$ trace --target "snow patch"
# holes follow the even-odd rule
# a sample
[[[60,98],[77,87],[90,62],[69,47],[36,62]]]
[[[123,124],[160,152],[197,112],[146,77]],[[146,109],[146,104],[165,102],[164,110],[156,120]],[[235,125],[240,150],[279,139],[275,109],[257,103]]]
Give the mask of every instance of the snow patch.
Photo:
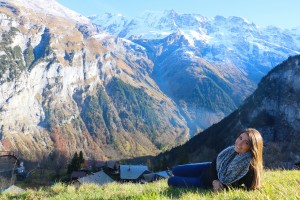
[[[46,15],[50,15],[56,17],[60,17],[74,21],[82,23],[89,23],[89,19],[67,8],[60,4],[55,0],[25,0],[27,1],[21,0],[2,0],[5,2],[14,4],[18,7],[24,7],[39,13],[42,13]]]

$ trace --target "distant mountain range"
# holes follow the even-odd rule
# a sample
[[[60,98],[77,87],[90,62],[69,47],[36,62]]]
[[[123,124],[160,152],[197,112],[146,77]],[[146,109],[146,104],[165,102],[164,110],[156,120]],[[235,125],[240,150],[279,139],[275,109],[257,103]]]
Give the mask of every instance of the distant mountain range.
[[[299,30],[284,30],[274,27],[260,28],[243,18],[237,17],[227,17],[217,16],[213,19],[194,14],[179,14],[172,10],[163,12],[146,12],[138,18],[131,19],[121,15],[106,14],[99,16],[93,16],[89,18],[102,29],[110,33],[129,40],[142,46],[154,65],[151,75],[162,91],[174,101],[187,122],[191,135],[200,131],[219,121],[239,106],[243,100],[253,92],[260,79],[273,67],[292,55],[300,54],[300,43]]]
[[[98,17],[86,18],[62,6],[54,0],[0,0],[0,150],[12,150],[18,152],[20,156],[29,160],[37,160],[56,150],[69,157],[81,149],[87,157],[106,160],[128,158],[147,155],[153,155],[184,143],[191,137],[222,119],[236,109],[246,97],[254,91],[258,82],[272,67],[286,59],[290,55],[298,54],[300,47],[298,30],[283,30],[273,27],[261,29],[241,18],[235,17],[226,18],[219,16],[211,20],[200,15],[180,14],[170,11],[161,14],[149,12],[137,19],[127,19],[119,15],[108,14]]]

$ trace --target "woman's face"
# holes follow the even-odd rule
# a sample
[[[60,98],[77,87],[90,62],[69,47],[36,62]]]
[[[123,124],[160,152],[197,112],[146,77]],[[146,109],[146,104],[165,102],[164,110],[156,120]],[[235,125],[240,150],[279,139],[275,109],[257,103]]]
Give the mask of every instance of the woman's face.
[[[235,144],[234,150],[238,153],[241,154],[246,152],[250,150],[250,142],[248,134],[244,133],[243,133],[236,139]]]

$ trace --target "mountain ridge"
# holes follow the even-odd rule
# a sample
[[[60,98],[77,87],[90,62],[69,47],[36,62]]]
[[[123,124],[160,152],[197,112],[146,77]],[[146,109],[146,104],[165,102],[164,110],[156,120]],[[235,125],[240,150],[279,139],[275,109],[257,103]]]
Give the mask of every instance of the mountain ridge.
[[[288,57],[299,53],[300,47],[297,30],[284,30],[274,27],[261,28],[243,18],[237,17],[227,17],[217,16],[213,18],[207,18],[197,14],[179,14],[172,10],[160,13],[149,11],[138,17],[133,19],[120,15],[106,14],[99,17],[94,16],[90,19],[102,29],[120,37],[124,37],[144,47],[149,57],[155,63],[151,76],[158,84],[161,90],[173,100],[181,110],[185,110],[184,115],[190,129],[190,135],[192,136],[219,121],[241,104],[244,99],[254,91],[258,82],[268,71]],[[215,100],[209,99],[209,96],[203,97],[202,92],[193,91],[190,87],[191,83],[198,84],[200,89],[208,86],[202,83],[206,78],[211,86],[216,86],[210,93],[218,96]],[[204,100],[196,106],[200,114],[195,117],[193,106],[188,100],[194,96]],[[229,102],[229,109],[225,108],[217,110],[213,107],[224,107],[219,102]],[[216,95],[223,93],[223,97]],[[213,102],[206,106],[206,102]],[[181,83],[180,87],[175,85]]]
[[[256,128],[262,135],[264,142],[264,166],[271,168],[279,168],[285,167],[286,163],[296,164],[300,159],[299,155],[300,150],[297,142],[300,137],[300,130],[298,125],[300,120],[299,113],[298,97],[300,90],[299,76],[300,66],[300,55],[290,57],[274,68],[262,79],[254,93],[247,98],[241,106],[218,123],[213,125],[201,133],[192,138],[188,142],[165,153],[158,155],[154,160],[157,166],[162,162],[167,163],[171,166],[188,162],[195,162],[212,161],[220,151],[227,146],[232,145],[238,133],[244,129],[250,127]]]
[[[0,136],[1,140],[0,149],[17,151],[24,157],[30,160],[38,160],[54,151],[58,151],[68,157],[72,156],[75,151],[82,150],[90,159],[117,159],[148,155],[153,155],[185,142],[191,137],[230,114],[254,90],[259,79],[272,68],[272,64],[276,63],[290,54],[298,53],[295,41],[292,50],[279,45],[293,42],[297,35],[286,36],[275,28],[268,31],[275,34],[266,36],[276,39],[277,43],[257,39],[246,40],[249,35],[242,36],[238,31],[240,27],[217,27],[200,20],[196,21],[195,15],[181,15],[174,12],[166,13],[172,16],[172,20],[168,19],[158,20],[157,26],[162,28],[173,20],[178,20],[184,26],[187,18],[200,24],[202,28],[199,32],[180,30],[173,23],[166,27],[173,32],[159,32],[160,36],[152,39],[132,35],[122,38],[104,31],[103,27],[91,23],[85,18],[59,5],[54,1],[41,5],[36,5],[36,1],[28,0],[24,6],[21,0],[1,0],[0,31],[1,35],[0,52],[0,92]],[[233,37],[230,48],[215,39],[211,46],[207,42],[212,41],[212,36],[224,42]],[[238,18],[230,18],[255,29],[255,25]],[[129,22],[127,28],[138,27],[138,22]],[[40,12],[46,5],[50,8],[49,13]],[[130,29],[121,29],[123,35],[130,33]],[[59,7],[61,13],[56,17],[56,7]],[[218,17],[217,20],[223,21],[227,18]],[[227,32],[217,32],[221,28]],[[199,39],[190,37],[195,34]],[[253,31],[249,29],[246,33]]]

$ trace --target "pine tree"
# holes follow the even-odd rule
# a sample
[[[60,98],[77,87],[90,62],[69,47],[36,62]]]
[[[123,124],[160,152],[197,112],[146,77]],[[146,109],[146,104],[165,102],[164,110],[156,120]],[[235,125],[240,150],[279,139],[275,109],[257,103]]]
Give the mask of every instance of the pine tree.
[[[72,159],[70,164],[68,166],[68,174],[70,174],[74,171],[78,171],[80,168],[80,163],[79,159],[78,154],[76,151]]]
[[[83,153],[81,150],[79,154],[79,158],[80,168],[83,163],[84,165],[84,161],[85,161],[83,157]]]
[[[78,171],[80,169],[80,165],[78,153],[76,151],[73,159],[74,160],[72,160],[74,168],[74,171]]]

